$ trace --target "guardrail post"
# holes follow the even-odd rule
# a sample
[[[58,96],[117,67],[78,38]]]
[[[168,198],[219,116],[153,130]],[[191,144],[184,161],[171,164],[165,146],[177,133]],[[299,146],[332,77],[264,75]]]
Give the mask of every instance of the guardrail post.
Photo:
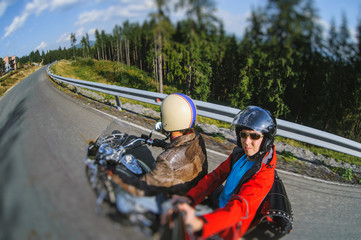
[[[74,84],[74,91],[77,95],[78,93],[78,91],[76,86]]]
[[[115,96],[116,99],[117,109],[121,111],[122,110],[119,98],[118,96]]]

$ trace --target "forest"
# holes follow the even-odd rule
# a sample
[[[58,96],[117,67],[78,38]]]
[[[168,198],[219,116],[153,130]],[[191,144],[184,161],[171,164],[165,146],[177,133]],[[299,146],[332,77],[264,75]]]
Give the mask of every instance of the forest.
[[[222,22],[215,14],[216,4],[211,0],[179,0],[175,1],[155,0],[157,8],[143,23],[133,23],[126,21],[114,27],[111,33],[100,30],[95,30],[95,41],[90,41],[87,34],[76,40],[75,34],[70,34],[71,48],[61,48],[40,53],[38,50],[20,58],[19,63],[36,62],[50,63],[56,60],[65,59],[87,58],[112,61],[139,68],[153,78],[156,83],[158,92],[163,92],[163,85],[172,86],[195,99],[240,108],[250,105],[256,105],[268,109],[278,118],[323,130],[361,142],[361,19],[358,19],[356,36],[352,36],[347,23],[347,18],[343,13],[342,21],[338,26],[334,20],[326,32],[320,23],[313,0],[268,0],[266,5],[254,8],[248,20],[245,33],[241,38],[231,33],[226,33]],[[186,17],[174,24],[170,19],[170,9],[186,11]]]

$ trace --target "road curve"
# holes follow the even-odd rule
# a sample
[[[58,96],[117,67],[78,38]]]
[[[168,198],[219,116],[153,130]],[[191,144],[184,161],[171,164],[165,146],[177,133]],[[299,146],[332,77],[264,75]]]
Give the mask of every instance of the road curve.
[[[112,119],[100,113],[89,108],[79,106],[76,101],[57,90],[47,78],[44,67],[22,81],[0,99],[0,191],[2,197],[0,201],[0,240],[37,239],[105,239],[144,239],[143,235],[130,228],[123,227],[110,219],[108,215],[102,216],[95,213],[95,196],[89,186],[84,174],[84,165],[82,161],[88,141],[95,138],[107,125]],[[106,207],[103,212],[108,213]]]
[[[88,141],[95,138],[114,118],[80,103],[60,91],[47,78],[44,67],[22,81],[0,99],[0,193],[0,240],[25,239],[144,239],[143,235],[132,228],[124,226],[111,219],[111,210],[104,206],[102,215],[95,213],[95,197],[84,175],[84,165],[82,161]],[[361,230],[358,226],[361,216],[359,208],[361,201],[361,188],[347,185],[339,185],[318,181],[300,176],[280,172],[293,206],[295,218],[294,231],[283,239],[360,239]],[[211,166],[225,159],[224,155],[217,154],[210,151],[208,155]],[[126,126],[127,132],[137,135],[145,132],[141,128]]]

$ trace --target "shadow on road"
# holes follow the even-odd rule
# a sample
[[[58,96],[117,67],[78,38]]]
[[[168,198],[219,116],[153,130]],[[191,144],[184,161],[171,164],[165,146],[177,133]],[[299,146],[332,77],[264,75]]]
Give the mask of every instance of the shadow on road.
[[[17,174],[15,165],[16,161],[15,157],[11,154],[14,150],[15,144],[17,140],[21,134],[21,130],[18,126],[23,122],[26,109],[25,104],[26,100],[24,97],[8,115],[5,122],[0,129],[0,177],[1,175],[0,184],[0,191],[2,196],[0,199],[0,213],[1,231],[0,229],[2,239],[12,239],[12,234],[17,221],[20,214],[20,206],[13,202],[9,205],[9,204],[5,202],[7,193],[13,190],[11,189],[5,189],[11,187],[9,181]]]

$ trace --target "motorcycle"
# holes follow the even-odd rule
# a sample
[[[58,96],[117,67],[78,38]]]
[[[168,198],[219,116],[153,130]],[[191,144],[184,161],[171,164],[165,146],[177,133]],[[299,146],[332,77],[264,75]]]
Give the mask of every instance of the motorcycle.
[[[112,179],[112,172],[118,171],[132,177],[138,178],[152,170],[155,164],[155,160],[147,146],[156,147],[165,149],[168,143],[166,142],[167,138],[161,139],[154,139],[153,136],[154,131],[160,132],[162,127],[159,121],[149,135],[143,134],[139,137],[122,132],[118,129],[126,129],[119,121],[114,121],[108,126],[94,142],[90,142],[87,149],[87,155],[84,160],[85,166],[85,172],[88,180],[97,197],[96,204],[97,213],[101,211],[101,205],[106,202],[116,207],[118,212],[128,221],[138,227],[147,235],[151,235],[156,231],[159,226],[159,210],[156,204],[162,204],[162,208],[169,208],[171,204],[164,195],[159,195],[152,197],[135,197],[126,192],[117,184]]]
[[[155,164],[155,161],[147,146],[156,147],[165,149],[168,143],[166,142],[167,138],[161,139],[154,139],[152,136],[154,131],[160,132],[162,127],[159,121],[149,135],[143,134],[139,137],[118,131],[125,128],[120,122],[114,121],[102,133],[95,142],[91,142],[88,146],[86,159],[84,159],[86,174],[90,184],[97,196],[96,205],[97,212],[100,212],[101,206],[103,202],[107,202],[116,207],[118,212],[132,225],[135,226],[148,236],[154,236],[155,233],[161,233],[160,239],[189,239],[192,234],[183,223],[182,214],[177,213],[174,217],[175,222],[172,228],[165,226],[160,226],[160,214],[174,207],[166,196],[161,194],[151,197],[135,197],[128,193],[112,180],[112,172],[118,171],[132,177],[138,178],[152,170]],[[260,207],[252,227],[244,237],[244,239],[279,239],[292,230],[293,226],[293,214],[291,204],[288,199],[286,191],[280,178],[276,173],[274,185],[269,193]],[[213,210],[206,205],[199,204],[195,209],[197,214],[207,213]],[[268,236],[271,232],[272,237]]]

